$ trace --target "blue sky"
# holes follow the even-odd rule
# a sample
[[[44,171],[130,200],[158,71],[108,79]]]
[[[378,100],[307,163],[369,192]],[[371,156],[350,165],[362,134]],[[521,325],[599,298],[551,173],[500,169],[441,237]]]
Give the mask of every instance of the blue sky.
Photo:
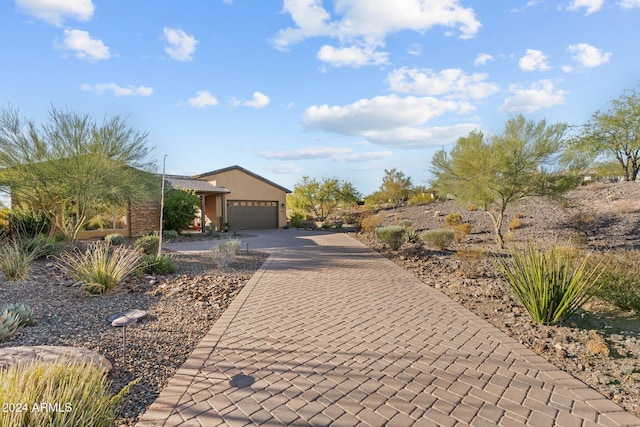
[[[161,169],[164,155],[169,173],[192,175],[237,164],[291,189],[304,175],[348,179],[365,195],[378,189],[385,169],[400,169],[418,185],[426,184],[431,155],[476,128],[489,134],[500,132],[509,116],[522,113],[529,119],[581,124],[624,90],[636,87],[640,81],[640,0],[494,0],[273,0],[135,0],[0,0],[0,105],[18,109],[25,117],[44,123],[52,105],[91,115],[100,122],[104,116],[123,115],[131,127],[149,133],[148,142]]]

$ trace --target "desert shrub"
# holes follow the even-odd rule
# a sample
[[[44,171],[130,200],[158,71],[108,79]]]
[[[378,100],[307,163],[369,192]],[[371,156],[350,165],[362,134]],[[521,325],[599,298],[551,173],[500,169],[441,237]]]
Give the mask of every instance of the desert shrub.
[[[463,219],[461,214],[453,212],[445,216],[445,224],[448,226],[455,226],[461,224],[462,224]]]
[[[47,235],[51,229],[51,221],[44,211],[40,210],[36,210],[26,205],[13,206],[8,215],[9,227],[12,233],[12,234],[24,237],[33,237],[42,234]]]
[[[567,222],[567,226],[585,235],[587,235],[595,231],[598,224],[598,220],[595,215],[589,213],[581,212],[573,215],[569,218]]]
[[[433,229],[425,231],[422,235],[422,239],[427,245],[435,248],[439,250],[442,250],[446,248],[453,242],[455,238],[455,234],[452,230],[448,229]]]
[[[406,242],[406,231],[404,227],[397,225],[393,226],[379,227],[375,229],[375,233],[376,239],[388,246],[393,250],[397,250],[402,244]]]
[[[410,220],[404,219],[402,219],[398,221],[396,225],[397,225],[406,229],[406,228],[410,228],[412,227],[412,223]]]
[[[479,210],[479,207],[475,204],[470,204],[467,206],[467,210],[471,212],[473,212]]]
[[[12,365],[0,371],[0,401],[20,404],[20,408],[2,414],[2,426],[84,426],[107,427],[112,425],[123,397],[138,380],[134,380],[126,386],[115,396],[111,396],[111,387],[104,372],[92,364],[62,360],[54,363],[42,361]],[[57,410],[37,410],[42,402],[63,405]]]
[[[41,234],[31,237],[21,237],[16,239],[20,248],[25,254],[30,254],[36,260],[43,259],[51,255],[55,254],[58,246],[54,237],[48,238]]]
[[[179,237],[179,233],[177,231],[173,230],[164,230],[162,234],[165,239],[175,239]]]
[[[454,235],[455,239],[458,243],[460,242],[468,235],[470,234],[471,230],[471,224],[469,223],[462,223],[460,224],[454,225],[449,228],[454,232]]]
[[[141,250],[144,254],[153,256],[157,255],[160,242],[160,237],[156,234],[152,234],[143,236],[135,240],[134,245],[137,249]]]
[[[156,255],[145,255],[141,257],[137,271],[138,275],[149,274],[157,274],[161,275],[174,273],[175,269],[175,264],[172,256],[167,254],[158,254]]]
[[[108,294],[125,277],[137,270],[140,259],[139,252],[122,246],[112,247],[108,242],[98,241],[88,246],[84,253],[78,249],[62,254],[57,260],[62,270],[68,275],[82,284],[84,290],[92,294]]]
[[[433,202],[434,200],[429,193],[419,193],[411,196],[407,202],[410,206],[427,204]]]
[[[612,304],[624,310],[633,310],[640,311],[640,283],[637,281],[640,274],[640,260],[637,255],[637,251],[620,251],[618,252],[610,252],[597,256],[590,260],[592,265],[603,263],[605,267],[600,278],[602,286],[598,291],[597,296]]]
[[[241,241],[237,239],[233,239],[231,240],[227,240],[219,244],[212,247],[211,252],[212,259],[217,268],[226,268],[235,258],[239,252],[241,245]]]
[[[26,278],[32,264],[37,258],[38,254],[35,252],[28,252],[23,250],[18,240],[12,239],[5,239],[5,241],[0,243],[0,270],[8,280],[20,280]]]
[[[361,227],[363,231],[368,232],[374,232],[376,228],[380,226],[382,222],[383,218],[383,214],[377,214],[375,215],[371,215],[366,217],[361,220]]]
[[[520,228],[524,225],[523,224],[520,218],[516,217],[515,217],[510,220],[508,225],[511,230],[515,230]]]
[[[406,242],[412,243],[416,243],[421,242],[421,239],[419,234],[411,227],[407,227],[409,228],[405,228],[405,238]]]
[[[293,212],[292,212],[289,219],[290,219],[291,226],[297,228],[304,228],[304,223],[306,220],[305,215],[303,212],[295,211]]]
[[[193,221],[200,206],[200,197],[194,193],[189,191],[175,189],[171,189],[166,192],[165,197],[163,213],[163,228],[179,232],[188,228],[188,225]]]
[[[125,242],[125,238],[121,234],[115,233],[111,233],[113,234],[108,234],[104,236],[104,240],[114,246],[120,245],[124,243]]]
[[[570,253],[564,250],[557,250],[554,246],[545,252],[530,242],[525,248],[513,250],[510,261],[500,258],[494,258],[494,265],[502,281],[510,291],[516,300],[521,303],[535,322],[542,324],[556,324],[571,317],[585,303],[598,292],[600,285],[599,278],[603,270],[601,263],[594,266],[588,266],[588,259],[584,258],[580,261],[572,260]]]

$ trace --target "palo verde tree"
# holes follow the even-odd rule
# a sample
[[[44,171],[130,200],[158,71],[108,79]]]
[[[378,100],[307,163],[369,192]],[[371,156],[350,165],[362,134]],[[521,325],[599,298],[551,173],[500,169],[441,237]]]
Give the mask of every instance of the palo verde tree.
[[[304,176],[301,182],[297,183],[294,187],[293,193],[288,197],[290,206],[295,209],[311,213],[320,221],[324,221],[333,211],[337,207],[341,205],[346,206],[351,206],[355,204],[361,196],[352,183],[346,181],[342,181],[335,178],[324,178],[319,181],[317,179]]]
[[[119,208],[132,201],[144,201],[160,192],[160,180],[150,173],[153,166],[149,159],[150,150],[145,143],[147,134],[131,130],[119,116],[107,118],[99,125],[87,115],[51,108],[48,123],[38,126],[32,121],[24,119],[16,110],[5,110],[0,113],[0,188],[10,188],[12,199],[19,203],[40,210],[48,216],[55,228],[71,240],[76,240],[78,234],[92,217],[99,213]]]
[[[538,122],[528,121],[521,115],[507,121],[503,134],[487,138],[481,132],[473,131],[468,136],[459,138],[449,154],[443,150],[437,151],[432,160],[431,171],[435,177],[432,184],[441,192],[452,194],[462,201],[476,204],[492,218],[497,246],[502,249],[505,245],[501,229],[506,209],[508,205],[525,197],[535,195],[557,195],[567,190],[573,182],[562,175],[551,173],[546,169],[553,165],[564,148],[564,137],[567,126],[563,124],[547,125],[544,120]]]
[[[626,90],[617,98],[610,100],[608,111],[596,111],[588,122],[581,127],[581,131],[573,141],[570,147],[574,157],[577,157],[575,153],[593,159],[615,160],[620,166],[619,170],[626,181],[636,181],[640,168],[640,94],[637,89]]]
[[[389,203],[394,207],[398,207],[402,202],[406,201],[409,197],[413,188],[413,185],[410,177],[406,176],[404,173],[393,168],[393,169],[384,169],[385,174],[383,178],[382,183],[379,189],[371,195],[366,198],[366,201],[374,204],[385,203]]]

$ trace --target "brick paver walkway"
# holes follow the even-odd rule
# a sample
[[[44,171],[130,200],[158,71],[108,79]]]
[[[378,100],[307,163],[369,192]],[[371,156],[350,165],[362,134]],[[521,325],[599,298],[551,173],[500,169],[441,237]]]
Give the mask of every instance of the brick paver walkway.
[[[294,425],[445,426],[601,426],[640,425],[640,420],[573,377],[561,371],[480,318],[343,233],[310,236],[307,245],[273,253],[207,335],[139,422],[138,426]]]

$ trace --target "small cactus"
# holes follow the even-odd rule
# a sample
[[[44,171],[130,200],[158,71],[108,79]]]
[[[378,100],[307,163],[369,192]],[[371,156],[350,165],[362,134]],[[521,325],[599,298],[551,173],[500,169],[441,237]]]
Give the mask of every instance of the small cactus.
[[[18,331],[21,327],[20,320],[18,314],[12,311],[4,310],[0,314],[0,341],[3,341],[11,336]]]
[[[16,303],[3,306],[3,311],[6,311],[14,313],[17,315],[20,322],[20,326],[32,326],[36,324],[35,316],[33,310],[24,304],[20,303]]]

